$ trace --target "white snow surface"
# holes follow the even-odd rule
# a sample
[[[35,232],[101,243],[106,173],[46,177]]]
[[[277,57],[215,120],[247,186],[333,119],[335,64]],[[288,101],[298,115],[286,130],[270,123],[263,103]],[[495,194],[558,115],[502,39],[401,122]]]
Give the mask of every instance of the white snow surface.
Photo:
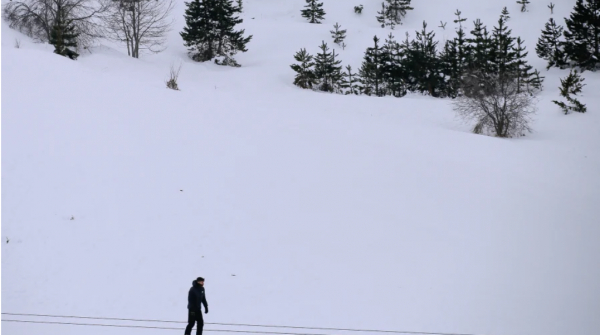
[[[375,33],[383,39],[391,30],[380,28],[374,17],[381,0],[325,0],[326,21],[311,25],[300,16],[303,0],[244,0],[243,26],[253,37],[248,52],[237,56],[241,69],[190,61],[178,33],[184,25],[182,0],[173,11],[174,25],[165,52],[136,59],[127,57],[124,47],[105,42],[74,61],[53,54],[51,46],[38,43],[2,24],[2,312],[177,320],[185,321],[188,288],[195,277],[203,275],[210,309],[205,322],[241,323],[505,335],[600,335],[600,74],[587,72],[582,102],[589,106],[586,114],[563,115],[550,100],[558,98],[559,79],[569,71],[545,68],[545,62],[535,56],[535,43],[551,13],[545,4],[533,3],[525,14],[514,1],[442,0],[416,1],[404,24],[393,31],[398,40],[420,28],[425,19],[441,41],[454,36],[454,10],[461,9],[468,31],[477,17],[491,29],[505,5],[511,13],[509,27],[526,41],[530,62],[546,77],[531,135],[513,140],[474,135],[453,113],[450,100],[413,95],[398,99],[316,93],[293,86],[293,54],[304,46],[313,54],[322,40],[334,47],[329,32],[336,21],[348,30],[347,50],[338,50],[344,63],[357,68]],[[128,329],[1,322],[3,334],[178,334],[177,330]],[[179,91],[168,90],[164,83],[171,63],[183,62]],[[560,21],[570,13],[575,1],[557,0],[554,17]],[[354,14],[353,5],[364,4],[363,15]],[[440,20],[449,22],[445,30],[438,27]],[[14,48],[15,39],[21,39],[21,48]]]

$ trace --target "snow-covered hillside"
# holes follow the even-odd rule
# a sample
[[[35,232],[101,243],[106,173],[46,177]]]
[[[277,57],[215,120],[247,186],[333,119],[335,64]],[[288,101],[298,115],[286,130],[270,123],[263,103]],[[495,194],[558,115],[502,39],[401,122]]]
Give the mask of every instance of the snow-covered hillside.
[[[505,335],[598,335],[600,327],[600,73],[585,72],[586,84],[581,102],[588,104],[588,113],[565,115],[550,101],[558,97],[559,79],[569,71],[545,70],[545,62],[535,56],[535,42],[551,13],[545,4],[533,3],[525,14],[513,0],[417,0],[404,25],[392,31],[399,39],[427,21],[440,41],[454,37],[453,13],[460,8],[470,28],[477,17],[492,28],[505,5],[511,13],[509,27],[526,41],[530,63],[546,76],[532,133],[520,139],[503,139],[471,134],[471,126],[456,119],[449,100],[413,95],[402,98],[334,95],[299,89],[293,85],[293,54],[305,46],[313,54],[322,40],[333,46],[329,32],[337,21],[348,31],[347,49],[338,50],[344,63],[357,68],[374,35],[385,37],[391,30],[380,28],[375,18],[381,0],[325,0],[326,19],[322,25],[309,24],[300,15],[304,0],[245,0],[244,29],[254,36],[246,53],[237,56],[241,69],[191,62],[179,34],[183,26],[184,1],[178,2],[173,14],[175,21],[166,52],[130,59],[123,48],[105,43],[75,61],[53,54],[50,46],[37,43],[2,24],[2,312],[186,320],[187,292],[194,277],[204,276],[210,310],[205,322],[218,322]],[[145,330],[1,322],[4,334],[176,334],[177,330]],[[164,88],[170,64],[183,62],[178,92]],[[557,0],[553,16],[561,21],[570,12],[575,1]],[[364,4],[363,15],[354,14],[353,5]],[[445,30],[437,27],[440,20],[449,22]]]

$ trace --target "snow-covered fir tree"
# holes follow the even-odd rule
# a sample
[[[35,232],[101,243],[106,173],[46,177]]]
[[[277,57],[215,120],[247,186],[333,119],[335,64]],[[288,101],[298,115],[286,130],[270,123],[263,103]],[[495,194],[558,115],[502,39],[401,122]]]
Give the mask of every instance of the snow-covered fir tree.
[[[514,50],[514,44],[515,38],[511,36],[512,31],[507,27],[505,19],[502,15],[498,21],[498,25],[493,28],[492,36],[494,47],[494,57],[490,59],[490,60],[493,65],[493,72],[502,76],[508,72],[513,71],[515,65],[516,57]]]
[[[563,33],[563,27],[557,24],[553,18],[550,18],[548,22],[545,24],[545,28],[542,33],[536,45],[536,52],[539,57],[548,61],[547,69],[554,66],[561,68],[563,68],[567,65],[565,60],[565,56],[563,48],[563,44],[560,39]]]
[[[301,10],[301,16],[309,20],[309,23],[315,23],[319,24],[323,20],[326,13],[323,9],[323,2],[319,2],[316,0],[306,0],[305,9]]]
[[[381,10],[376,13],[378,14],[376,17],[377,20],[380,24],[382,28],[385,28],[386,25],[392,25],[392,23],[387,23],[390,21],[388,21],[386,13],[387,13],[387,7],[385,3],[383,1],[381,5]]]
[[[585,69],[594,70],[600,67],[600,0],[577,0],[575,7],[569,18],[565,18],[566,27],[564,31],[565,42],[564,47],[565,56],[575,65]]]
[[[400,44],[395,39],[395,38],[391,32],[387,38],[382,48],[382,64],[383,62],[382,76],[386,91],[385,93],[398,97],[404,96],[407,92],[406,88],[403,68],[404,56],[405,54]]]
[[[298,86],[305,89],[312,88],[317,83],[313,67],[314,67],[313,56],[308,53],[304,47],[298,52],[294,56],[295,60],[301,64],[291,64],[291,68],[297,73],[294,80],[294,85]]]
[[[387,11],[386,13],[387,19],[395,24],[402,24],[402,20],[406,15],[409,10],[413,10],[413,7],[411,7],[411,0],[386,0],[387,4]]]
[[[75,31],[75,25],[67,19],[65,19],[66,15],[62,15],[63,11],[58,11],[58,14],[51,29],[49,43],[55,46],[54,53],[67,57],[74,60],[80,55],[76,52],[77,48],[77,39],[78,35]]]
[[[314,70],[315,76],[318,81],[318,89],[322,91],[333,92],[337,84],[341,77],[341,61],[335,59],[335,52],[332,53],[326,43],[322,40],[322,44],[318,47],[322,50],[314,56]]]
[[[434,40],[436,34],[432,31],[427,31],[427,23],[423,21],[422,31],[416,31],[416,37],[411,43],[411,49],[408,53],[410,66],[407,70],[415,80],[416,87],[413,87],[419,92],[424,93],[428,93],[432,96],[436,97],[440,96],[443,85],[443,76],[441,72],[440,65],[437,55],[437,47],[438,41]]]
[[[495,73],[493,64],[495,61],[495,49],[493,41],[487,29],[479,19],[474,21],[474,29],[470,32],[470,36],[467,40],[469,45],[470,55],[467,65],[467,68],[470,73],[474,75],[482,75],[487,76]]]
[[[240,8],[234,5],[232,0],[194,0],[186,4],[187,8],[184,16],[186,25],[180,34],[184,41],[192,58],[197,61],[207,61],[217,57],[222,57],[222,60],[215,60],[218,64],[239,66],[232,57],[238,52],[247,52],[246,45],[252,38],[252,36],[244,37],[245,30],[235,30],[236,25],[244,21],[235,15],[240,12]]]
[[[337,22],[334,26],[334,30],[330,31],[331,34],[335,44],[340,45],[345,41],[346,35],[347,30],[343,29],[341,29],[341,24],[340,26]]]

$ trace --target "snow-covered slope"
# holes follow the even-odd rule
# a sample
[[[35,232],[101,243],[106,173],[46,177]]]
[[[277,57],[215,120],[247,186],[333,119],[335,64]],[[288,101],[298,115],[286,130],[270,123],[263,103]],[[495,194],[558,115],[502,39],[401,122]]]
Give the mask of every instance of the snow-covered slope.
[[[357,67],[374,34],[384,38],[390,31],[379,27],[374,17],[381,1],[365,0],[362,16],[353,13],[354,3],[342,0],[325,0],[326,22],[312,26],[299,16],[304,0],[245,0],[244,29],[254,36],[247,53],[239,55],[240,69],[189,61],[178,33],[183,25],[183,2],[172,13],[176,19],[166,52],[131,60],[121,49],[99,47],[74,62],[53,54],[49,46],[37,44],[2,24],[2,312],[185,320],[186,295],[193,278],[204,275],[210,311],[205,321],[505,335],[595,335],[600,330],[600,116],[600,74],[587,72],[583,101],[590,112],[565,116],[549,101],[557,97],[561,70],[544,71],[544,62],[535,57],[534,45],[550,13],[545,4],[533,4],[526,14],[512,1],[436,0],[415,4],[404,25],[393,32],[399,38],[420,28],[425,19],[431,28],[449,20],[446,30],[435,28],[438,39],[452,38],[453,13],[458,7],[469,20],[480,18],[491,28],[504,5],[511,11],[510,27],[527,42],[531,63],[547,76],[532,134],[524,138],[509,140],[476,135],[454,117],[449,100],[412,95],[401,99],[330,95],[293,87],[292,55],[303,47],[314,53],[322,39],[332,45],[329,31],[336,21],[348,29],[347,50],[338,50],[344,63]],[[5,334],[142,334],[150,330],[2,323]],[[183,62],[179,93],[165,88],[164,81],[171,63]],[[575,1],[556,1],[555,18],[567,16]],[[13,48],[15,37],[23,41],[20,49]]]

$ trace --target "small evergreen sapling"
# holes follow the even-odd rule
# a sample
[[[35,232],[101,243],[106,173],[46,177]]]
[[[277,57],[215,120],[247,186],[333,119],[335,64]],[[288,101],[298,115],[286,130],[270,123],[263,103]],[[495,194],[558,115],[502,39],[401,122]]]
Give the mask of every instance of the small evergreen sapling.
[[[528,0],[519,0],[517,1],[516,2],[521,5],[521,12],[526,12],[527,10],[526,6],[531,2]]]
[[[437,27],[443,28],[444,31],[447,24],[447,22],[444,23],[443,21],[440,21],[440,26]]]
[[[341,46],[345,39],[347,30],[342,30],[340,25],[336,22],[334,26],[334,30],[330,31],[334,40],[334,44],[335,43]]]
[[[459,25],[459,28],[462,29],[462,22],[466,21],[468,19],[466,18],[462,18],[460,17],[461,13],[458,9],[457,10],[457,11],[453,14],[457,16],[457,19],[456,19],[452,22],[460,24]]]
[[[586,106],[579,101],[570,95],[575,96],[582,91],[582,87],[586,85],[582,83],[585,79],[580,76],[576,69],[571,71],[570,73],[565,79],[561,79],[560,95],[568,101],[571,105],[566,104],[565,102],[553,100],[552,102],[559,106],[563,111],[565,115],[570,113],[570,111],[585,113],[587,110]]]
[[[505,22],[510,18],[509,13],[507,9],[507,7],[504,7],[501,13],[501,17],[503,18]]]
[[[548,7],[551,11],[551,15],[553,14],[553,10],[555,6],[555,4],[551,2],[548,6]]]
[[[323,9],[323,3],[316,0],[306,0],[306,4],[305,9],[301,10],[301,16],[307,18],[309,21],[309,23],[314,23],[319,24],[324,19],[325,13]]]
[[[304,89],[312,88],[316,83],[316,78],[313,70],[314,64],[313,60],[313,56],[307,53],[306,49],[303,48],[298,52],[294,55],[296,61],[300,62],[300,64],[294,64],[290,67],[297,73],[294,81],[294,85],[298,86]]]
[[[357,95],[360,93],[359,88],[357,84],[359,81],[356,74],[352,72],[352,69],[350,65],[346,65],[346,71],[342,72],[342,77],[340,82],[340,86],[346,95],[350,94]]]

